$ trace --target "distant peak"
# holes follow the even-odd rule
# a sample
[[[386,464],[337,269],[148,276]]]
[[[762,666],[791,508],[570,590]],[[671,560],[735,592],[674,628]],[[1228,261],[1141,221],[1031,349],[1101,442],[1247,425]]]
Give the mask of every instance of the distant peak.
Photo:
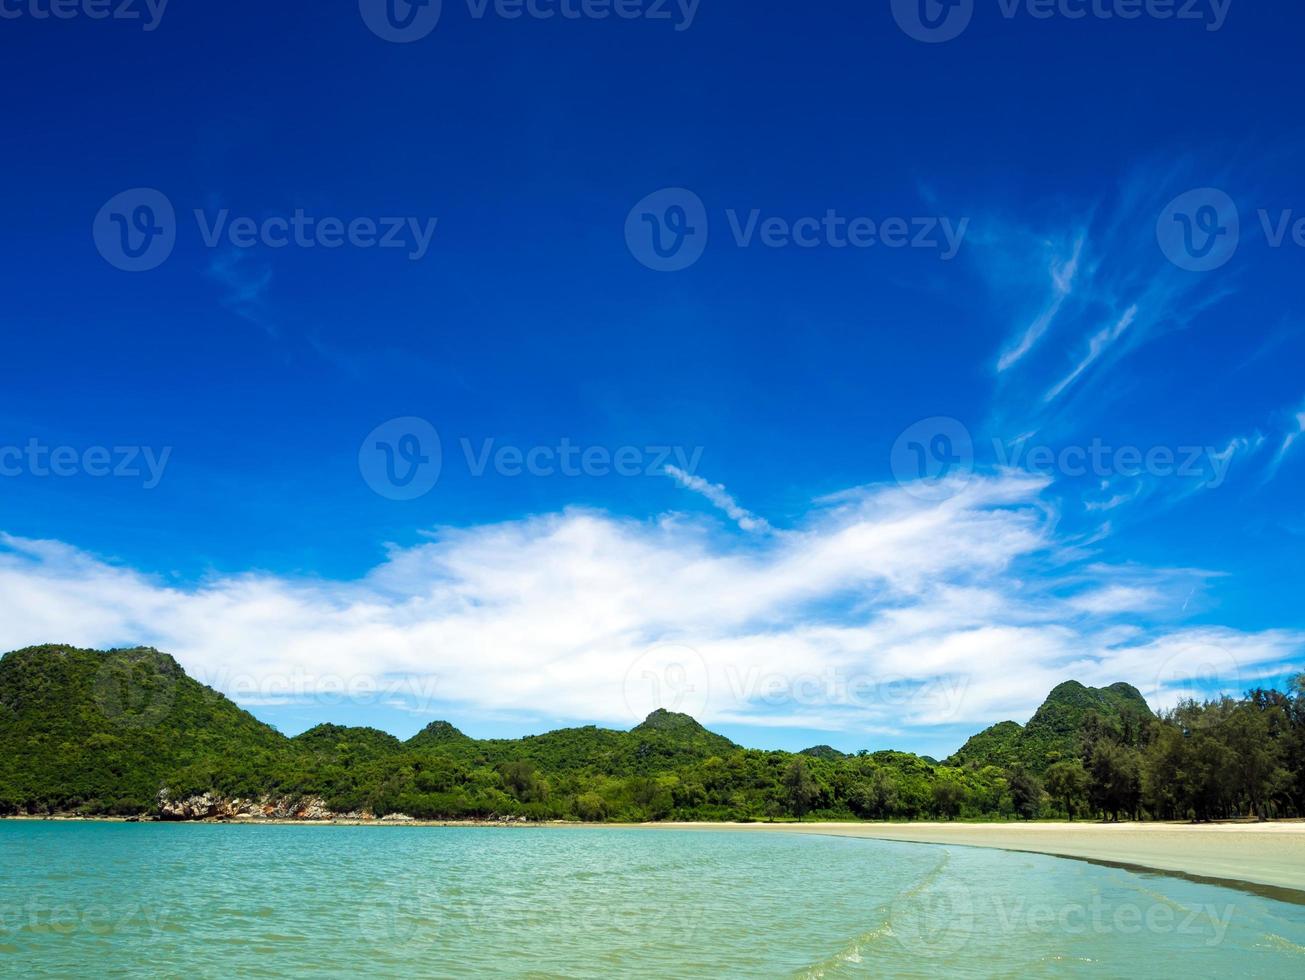
[[[816,758],[830,760],[846,758],[846,754],[826,744],[821,744],[801,750],[800,755]]]
[[[1059,684],[1048,694],[1048,700],[1059,696],[1072,695],[1091,690],[1086,686],[1076,680],[1070,679]]]
[[[646,729],[699,728],[703,727],[688,714],[673,712],[663,708],[659,708],[650,713],[647,717],[635,730]]]
[[[438,720],[430,723],[408,742],[421,744],[466,739],[466,735],[448,721]]]
[[[1125,682],[1116,682],[1105,689],[1140,702],[1145,703],[1145,699],[1139,689],[1132,685]]]

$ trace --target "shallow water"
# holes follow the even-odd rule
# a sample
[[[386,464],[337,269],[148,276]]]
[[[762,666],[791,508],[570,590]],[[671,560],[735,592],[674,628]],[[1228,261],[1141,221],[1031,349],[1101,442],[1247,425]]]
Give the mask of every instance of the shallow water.
[[[982,849],[792,835],[587,828],[388,828],[0,822],[0,973],[225,976],[347,975],[468,976],[868,977],[997,976],[1299,977],[1305,975],[1305,908],[1214,886],[1047,857]]]

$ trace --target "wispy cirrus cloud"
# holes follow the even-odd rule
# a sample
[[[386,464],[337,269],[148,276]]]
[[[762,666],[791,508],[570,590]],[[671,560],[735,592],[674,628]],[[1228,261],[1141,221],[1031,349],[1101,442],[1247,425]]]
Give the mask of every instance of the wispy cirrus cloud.
[[[243,319],[263,329],[274,338],[279,334],[271,320],[267,308],[265,297],[271,286],[273,275],[270,268],[254,263],[247,253],[231,249],[215,254],[205,269],[208,277],[223,287],[222,305]]]
[[[1126,310],[1115,324],[1098,332],[1089,339],[1087,354],[1069,374],[1049,390],[1044,396],[1044,402],[1050,402],[1058,397],[1075,382],[1104,354],[1116,343],[1135,322],[1139,308],[1135,305]]]
[[[1068,256],[1063,256],[1053,249],[1050,259],[1049,273],[1051,284],[1051,292],[1046,305],[1024,332],[1003,352],[998,361],[998,372],[1004,372],[1017,364],[1043,337],[1072,293],[1085,239],[1080,233],[1070,246]]]
[[[722,484],[713,484],[706,480],[674,466],[666,466],[665,471],[679,486],[700,494],[722,511],[744,531],[755,532],[763,532],[771,530],[769,523],[764,519],[742,508]]]
[[[1271,471],[1275,473],[1287,457],[1300,442],[1305,433],[1305,402],[1302,402],[1300,409],[1295,412],[1284,434],[1280,445],[1273,461]]]
[[[1193,172],[1189,164],[1140,166],[1115,192],[1100,199],[1046,209],[1054,217],[1042,226],[998,218],[985,222],[991,232],[975,246],[986,251],[979,262],[992,291],[1007,305],[1015,304],[1016,327],[999,346],[996,363],[999,383],[993,417],[1004,432],[1078,428],[1109,409],[1111,375],[1133,353],[1162,336],[1182,329],[1235,291],[1235,275],[1227,270],[1218,277],[1197,276],[1170,263],[1156,241],[1156,221],[1170,199],[1210,175]],[[1021,296],[1034,300],[1018,311]]]

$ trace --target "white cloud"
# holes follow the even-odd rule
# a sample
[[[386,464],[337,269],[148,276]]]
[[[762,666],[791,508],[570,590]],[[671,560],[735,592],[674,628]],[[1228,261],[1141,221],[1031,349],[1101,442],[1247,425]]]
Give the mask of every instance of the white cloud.
[[[1099,331],[1089,339],[1087,354],[1074,369],[1045,395],[1044,400],[1049,402],[1058,397],[1071,385],[1122,336],[1135,321],[1139,308],[1135,305],[1128,308],[1114,324]]]
[[[681,486],[700,494],[721,510],[743,530],[751,532],[765,532],[771,529],[769,523],[738,505],[734,498],[728,493],[723,485],[712,484],[700,477],[688,473],[678,467],[667,465],[664,471]]]
[[[1051,687],[1071,676],[1090,684],[1128,680],[1162,703],[1184,689],[1181,651],[1209,653],[1201,662],[1225,660],[1229,689],[1301,653],[1305,634],[1170,626],[1195,573],[1099,566],[1059,536],[1041,478],[1007,473],[979,478],[944,504],[925,504],[898,487],[862,487],[817,503],[794,529],[746,536],[676,515],[640,521],[589,510],[570,510],[523,520],[433,532],[424,543],[392,550],[385,561],[358,581],[323,581],[259,574],[221,576],[184,588],[94,557],[62,543],[0,536],[0,649],[57,641],[89,646],[149,644],[174,653],[191,674],[249,704],[362,681],[423,711],[433,700],[454,720],[535,716],[627,726],[647,711],[649,696],[713,721],[865,733],[903,731],[944,723],[978,726],[1009,716],[1023,721]]]
[[[1132,382],[1125,367],[1130,356],[1166,335],[1183,330],[1239,289],[1235,274],[1206,278],[1185,272],[1167,260],[1152,234],[1143,234],[1176,193],[1195,185],[1194,163],[1146,161],[1099,200],[1068,205],[1058,201],[1047,202],[1037,228],[997,216],[985,220],[988,238],[975,242],[978,261],[1003,313],[1029,296],[1038,297],[1033,317],[1001,342],[997,358],[999,388],[993,408],[993,425],[1000,431],[1088,431]],[[1075,358],[1066,366],[1064,351],[1075,351]],[[1058,344],[1045,342],[1054,328]]]
[[[1057,256],[1053,256],[1050,267],[1051,291],[1047,304],[1039,315],[1014,344],[1003,353],[998,362],[998,372],[1004,372],[1015,365],[1036,345],[1055,319],[1072,291],[1083,249],[1085,238],[1080,234],[1073,244],[1071,254],[1064,261]]]
[[[1272,469],[1274,473],[1305,433],[1305,405],[1301,410],[1295,413],[1291,425],[1284,435],[1283,440],[1272,464]]]

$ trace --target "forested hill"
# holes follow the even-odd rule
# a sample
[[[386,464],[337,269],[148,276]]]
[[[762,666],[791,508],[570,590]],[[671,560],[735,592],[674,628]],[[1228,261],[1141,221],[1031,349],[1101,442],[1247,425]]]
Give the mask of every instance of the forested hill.
[[[1243,700],[1184,705],[1171,716],[1156,718],[1135,689],[1121,683],[1097,690],[1072,682],[1058,686],[1026,726],[1005,722],[977,735],[946,763],[895,751],[844,753],[820,745],[796,754],[745,749],[681,714],[659,710],[628,732],[585,726],[514,740],[476,740],[445,721],[434,722],[406,742],[375,729],[323,724],[290,739],[186,675],[172,657],[151,649],[97,651],[42,645],[0,658],[0,814],[113,814],[178,819],[405,815],[423,819],[707,820],[1018,817],[1088,814],[1202,818],[1240,814],[1295,815],[1305,810],[1305,684],[1287,693],[1256,691]]]
[[[1039,775],[1055,763],[1079,757],[1083,747],[1084,733],[1093,726],[1103,725],[1118,729],[1127,740],[1142,728],[1156,719],[1139,690],[1125,683],[1117,683],[1105,688],[1089,688],[1076,681],[1069,681],[1056,686],[1025,727],[1013,721],[1001,722],[974,736],[946,762],[952,765],[997,765],[1008,769],[1018,764]]]

